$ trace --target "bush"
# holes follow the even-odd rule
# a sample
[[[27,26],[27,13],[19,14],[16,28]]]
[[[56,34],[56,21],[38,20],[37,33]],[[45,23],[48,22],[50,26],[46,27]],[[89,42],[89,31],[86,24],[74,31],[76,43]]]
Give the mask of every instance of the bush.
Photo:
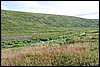
[[[13,45],[13,47],[21,47],[26,45],[24,44],[17,44]]]
[[[46,38],[40,38],[40,41],[48,41],[50,39]]]
[[[13,43],[18,44],[18,41],[16,40],[14,40]]]
[[[49,40],[53,40],[53,38],[49,38]]]
[[[32,37],[31,42],[35,42],[39,41],[39,39],[33,38]]]
[[[18,43],[23,43],[28,44],[26,43],[30,41],[24,40]]]
[[[70,44],[76,42],[72,39],[66,39],[66,43]]]
[[[8,42],[7,46],[8,45],[13,45],[13,43],[12,42]]]
[[[31,40],[27,40],[27,43],[31,42]]]

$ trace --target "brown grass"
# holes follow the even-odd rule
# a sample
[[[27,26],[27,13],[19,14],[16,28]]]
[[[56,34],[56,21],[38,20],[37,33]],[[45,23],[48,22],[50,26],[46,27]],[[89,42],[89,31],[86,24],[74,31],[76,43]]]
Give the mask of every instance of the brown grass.
[[[4,66],[22,66],[20,65],[25,66],[43,66],[47,65],[51,66],[60,65],[72,65],[70,66],[77,65],[75,66],[84,65],[86,62],[89,65],[98,65],[98,57],[99,59],[98,55],[99,56],[97,52],[95,50],[95,52],[90,50],[91,46],[93,47],[96,44],[88,42],[86,43],[81,43],[69,44],[61,45],[57,44],[48,46],[50,45],[38,45],[31,47],[33,46],[24,47],[20,49],[8,49],[2,50],[1,55],[1,65]]]
[[[53,52],[57,52],[66,51],[64,52],[69,51],[83,51],[88,49],[89,45],[88,44],[90,43],[78,43],[76,44],[72,44],[68,45],[70,44],[66,45],[68,44],[63,45],[59,46],[61,45],[49,46],[43,45],[39,45],[32,47],[28,47],[17,50],[9,49],[3,50],[1,53],[1,58],[7,58],[16,57],[22,54],[31,53],[37,52],[42,53],[48,52],[46,53]],[[91,42],[91,44],[92,44],[92,43]]]

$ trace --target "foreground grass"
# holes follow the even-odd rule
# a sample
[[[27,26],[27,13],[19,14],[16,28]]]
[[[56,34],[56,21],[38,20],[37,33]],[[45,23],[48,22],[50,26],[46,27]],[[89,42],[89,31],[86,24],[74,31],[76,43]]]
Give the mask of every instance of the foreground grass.
[[[2,50],[1,59],[1,65],[4,66],[59,66],[57,65],[62,66],[98,66],[99,64],[99,52],[98,43],[91,43],[85,42],[87,43],[78,43],[72,44],[58,45],[60,44],[56,45],[47,45],[49,46],[45,45],[40,45],[32,47],[32,46],[24,48],[18,49],[10,49]]]

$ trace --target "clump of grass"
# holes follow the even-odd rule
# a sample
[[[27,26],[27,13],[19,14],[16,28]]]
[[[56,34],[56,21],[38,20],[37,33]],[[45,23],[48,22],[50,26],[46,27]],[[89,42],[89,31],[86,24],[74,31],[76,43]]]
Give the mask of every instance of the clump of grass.
[[[40,45],[32,47],[29,47],[17,50],[7,50],[2,52],[1,65],[4,66],[98,66],[99,62],[99,54],[97,50],[98,50],[98,48],[94,50],[88,49],[90,48],[94,48],[91,46],[94,46],[94,44],[92,43],[79,43],[75,44],[65,45],[47,46],[45,45]],[[97,45],[95,45],[95,46],[99,46]],[[11,56],[11,57],[9,56],[10,54]],[[88,46],[89,44],[90,46]]]

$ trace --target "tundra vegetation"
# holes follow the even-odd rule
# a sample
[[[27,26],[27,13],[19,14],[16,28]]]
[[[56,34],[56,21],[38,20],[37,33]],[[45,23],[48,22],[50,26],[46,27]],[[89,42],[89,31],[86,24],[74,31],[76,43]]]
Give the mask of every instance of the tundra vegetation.
[[[97,19],[86,19],[77,17],[69,16],[57,15],[47,14],[35,13],[21,12],[6,10],[1,10],[1,66],[99,66],[99,20]]]

